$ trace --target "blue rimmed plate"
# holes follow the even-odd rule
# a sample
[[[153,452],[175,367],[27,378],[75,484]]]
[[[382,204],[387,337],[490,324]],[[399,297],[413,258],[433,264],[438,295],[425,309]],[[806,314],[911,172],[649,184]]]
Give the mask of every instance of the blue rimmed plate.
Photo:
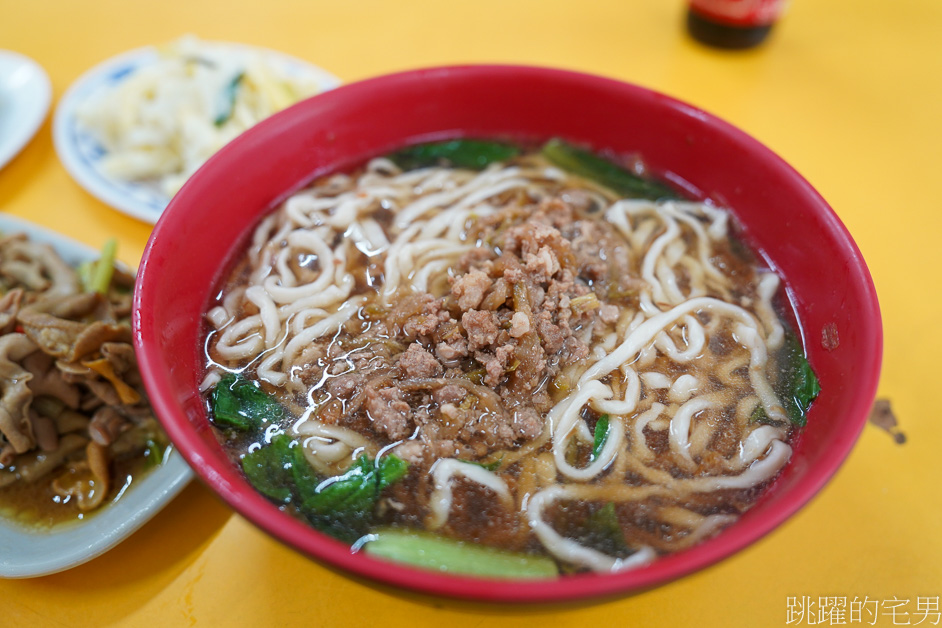
[[[56,110],[53,122],[53,139],[58,156],[70,175],[93,196],[116,209],[145,222],[156,223],[170,199],[155,183],[124,181],[108,175],[100,166],[107,150],[78,122],[76,113],[86,101],[124,81],[138,69],[154,63],[160,58],[157,48],[150,46],[126,52],[107,60],[91,69],[74,82],[63,97]],[[318,85],[320,93],[340,85],[340,80],[325,70],[296,58],[275,51],[238,44],[211,42],[231,47],[235,50],[255,50],[262,53],[279,69],[289,75],[309,77]]]

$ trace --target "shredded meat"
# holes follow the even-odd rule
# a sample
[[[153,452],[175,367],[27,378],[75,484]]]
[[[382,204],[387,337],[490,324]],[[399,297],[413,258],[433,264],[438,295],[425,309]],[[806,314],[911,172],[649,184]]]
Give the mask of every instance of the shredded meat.
[[[21,288],[17,288],[6,293],[0,299],[0,335],[4,335],[14,331],[17,314],[20,308],[24,292]]]
[[[0,400],[0,433],[15,453],[23,453],[35,446],[35,440],[28,411],[32,396],[27,384],[32,378],[32,374],[25,370],[19,362],[28,355],[36,350],[36,345],[23,334],[14,333],[0,337],[0,386],[2,393]]]

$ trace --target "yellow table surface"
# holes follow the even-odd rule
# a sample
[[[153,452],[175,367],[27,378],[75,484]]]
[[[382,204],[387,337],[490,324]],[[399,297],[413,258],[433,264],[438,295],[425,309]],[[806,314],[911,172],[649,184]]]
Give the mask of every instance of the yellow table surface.
[[[348,81],[420,66],[470,62],[510,62],[562,67],[624,79],[684,99],[738,125],[784,157],[823,194],[852,233],[871,269],[884,316],[885,352],[879,396],[890,398],[908,442],[898,446],[887,433],[869,424],[835,479],[802,511],[768,537],[722,563],[650,591],[603,602],[539,608],[484,606],[412,595],[358,581],[328,569],[279,544],[237,516],[197,481],[124,544],[87,564],[57,575],[27,580],[0,580],[0,626],[82,625],[213,626],[218,625],[325,626],[545,626],[779,626],[787,623],[787,598],[844,597],[847,625],[894,625],[890,602],[901,599],[895,622],[939,623],[930,610],[942,594],[942,469],[938,358],[942,355],[939,243],[942,211],[942,3],[938,0],[795,0],[765,46],[748,52],[718,52],[698,45],[684,33],[681,0],[478,0],[474,2],[265,0],[127,2],[116,0],[0,0],[0,47],[31,56],[50,73],[55,103],[80,74],[113,54],[186,34],[271,47],[314,62]],[[97,247],[111,234],[120,239],[120,257],[135,265],[152,227],[101,204],[72,181],[55,156],[48,119],[32,143],[0,172],[0,210],[64,232]],[[853,599],[878,601],[859,617],[849,615]],[[807,615],[791,625],[810,625]]]

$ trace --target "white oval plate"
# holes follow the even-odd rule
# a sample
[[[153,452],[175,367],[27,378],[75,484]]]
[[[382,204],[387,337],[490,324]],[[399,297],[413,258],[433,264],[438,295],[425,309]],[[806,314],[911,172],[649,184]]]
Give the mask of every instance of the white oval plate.
[[[109,550],[137,530],[176,496],[192,478],[192,472],[181,456],[174,450],[164,464],[153,470],[140,481],[133,483],[121,498],[85,520],[46,530],[34,531],[0,518],[0,578],[23,578],[50,574],[79,565]],[[98,259],[99,252],[87,246],[23,220],[0,213],[0,232],[7,234],[19,232],[27,233],[32,240],[50,243],[69,264],[76,265],[84,261]]]
[[[47,114],[51,100],[51,87],[49,79],[42,67],[32,60],[15,52],[0,50],[0,170],[29,142],[39,129]]]
[[[151,46],[130,51],[109,59],[88,71],[73,83],[57,106],[53,122],[53,137],[56,151],[65,168],[76,181],[95,197],[118,210],[146,222],[155,223],[171,198],[151,184],[118,180],[104,173],[99,166],[106,150],[76,122],[76,110],[92,96],[119,83],[140,67],[154,63],[158,58],[157,48]],[[325,70],[296,58],[275,51],[236,44],[226,44],[238,49],[253,49],[263,53],[288,74],[308,76],[318,84],[321,92],[340,85],[340,80]]]

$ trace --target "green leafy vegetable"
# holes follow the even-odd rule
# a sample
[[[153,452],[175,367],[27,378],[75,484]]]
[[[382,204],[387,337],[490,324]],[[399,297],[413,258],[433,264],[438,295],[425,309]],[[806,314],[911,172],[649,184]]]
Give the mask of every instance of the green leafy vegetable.
[[[753,422],[764,423],[771,423],[771,421],[763,406],[759,403],[755,408],[751,414],[749,419]]]
[[[776,393],[781,400],[791,423],[797,426],[804,426],[807,421],[807,414],[811,404],[821,391],[819,382],[805,355],[795,334],[787,333],[783,346],[778,355],[777,360],[780,375],[774,387]],[[760,403],[749,416],[752,421],[762,423],[774,423]]]
[[[145,468],[149,469],[158,466],[163,462],[167,447],[167,446],[159,443],[153,439],[148,439],[146,443],[146,448],[144,453],[145,461]]]
[[[460,460],[460,462],[477,466],[483,468],[488,471],[495,471],[500,468],[503,458],[498,459],[489,463],[485,463],[474,461],[464,460]]]
[[[602,157],[591,152],[572,145],[556,137],[545,144],[541,152],[546,159],[564,170],[590,179],[624,196],[651,200],[680,198],[671,188],[659,182],[641,177]]]
[[[318,529],[339,539],[352,542],[364,534],[372,519],[381,491],[404,477],[408,471],[408,463],[393,455],[383,456],[376,461],[365,455],[361,456],[342,474],[324,479],[320,477],[306,459],[303,448],[293,442],[290,436],[283,433],[274,437],[269,444],[242,457],[242,466],[248,480],[261,493],[278,502],[290,503]]]
[[[284,417],[284,408],[274,399],[262,390],[253,382],[233,373],[227,373],[217,384],[210,396],[210,406],[213,423],[220,427],[226,427],[244,431],[257,428],[266,422],[274,422]]]
[[[300,446],[296,446],[291,449],[291,472],[292,492],[298,504],[302,504],[307,500],[314,498],[317,493],[317,489],[321,481],[314,469],[307,460],[304,453],[304,448]]]
[[[468,139],[458,139],[449,141],[420,144],[400,150],[389,156],[401,169],[408,170],[430,166],[445,165],[480,170],[492,163],[506,161],[518,155],[520,151],[516,146],[497,142]]]
[[[803,351],[798,339],[792,334],[788,334],[781,352],[780,362],[783,372],[779,394],[792,423],[799,426],[805,426],[807,419],[807,414],[811,404],[821,391],[820,384]]]
[[[91,261],[86,261],[79,264],[76,269],[80,281],[84,292],[92,292],[92,280],[95,268],[95,262]]]
[[[298,492],[305,495],[299,505],[300,510],[314,526],[324,532],[343,540],[351,542],[363,534],[372,518],[375,504],[382,490],[405,476],[409,465],[394,455],[387,455],[375,462],[367,456],[361,456],[344,474],[326,479],[311,490],[298,487]]]
[[[293,479],[291,462],[292,458],[291,446],[292,440],[288,435],[283,433],[274,437],[269,444],[245,455],[242,459],[242,468],[247,478],[256,490],[276,501],[284,503],[289,502],[292,496]]]
[[[621,527],[617,518],[617,514],[615,510],[614,503],[609,502],[589,516],[589,520],[597,530],[603,530],[607,532],[616,534],[617,536],[622,537]]]
[[[618,520],[614,503],[608,502],[601,508],[593,513],[589,518],[589,527],[593,529],[597,534],[603,535],[611,539],[615,544],[620,545],[623,549],[627,549],[625,542],[621,524]]]
[[[208,399],[213,423],[218,427],[229,427],[242,431],[256,429],[264,423],[278,421],[285,416],[285,408],[255,383],[236,373],[228,373],[219,380]]]
[[[377,481],[377,492],[381,491],[407,475],[409,464],[403,460],[394,455],[388,455],[381,458],[379,464],[379,471]]]
[[[464,377],[468,379],[474,383],[479,385],[483,383],[486,372],[484,368],[477,368],[472,370],[465,373]]]
[[[364,455],[358,458],[356,462],[344,473],[321,482],[314,491],[302,504],[302,509],[313,515],[328,515],[333,516],[342,511],[358,511],[372,506],[381,490],[404,476],[409,465],[394,455],[382,457],[376,465],[373,460]]]
[[[371,535],[363,550],[369,555],[440,572],[513,579],[531,579],[552,578],[558,576],[558,568],[552,560],[545,557],[507,551],[466,543],[429,533],[399,529],[385,529]]]
[[[233,77],[223,88],[218,99],[216,116],[214,120],[214,125],[218,127],[226,123],[233,115],[239,86],[244,77],[244,73],[240,72]]]
[[[623,530],[617,516],[614,503],[608,502],[590,515],[586,521],[584,533],[581,540],[586,544],[608,554],[624,558],[634,552],[625,541]]]
[[[594,433],[594,441],[592,451],[590,457],[590,462],[596,460],[600,454],[606,442],[609,430],[609,416],[606,414],[600,417],[596,423]]]
[[[300,509],[317,528],[337,537],[352,540],[359,536],[359,531],[363,529],[372,515],[372,509],[378,495],[376,471],[373,462],[366,456],[361,456],[344,474],[327,479],[315,486],[299,504]]]

